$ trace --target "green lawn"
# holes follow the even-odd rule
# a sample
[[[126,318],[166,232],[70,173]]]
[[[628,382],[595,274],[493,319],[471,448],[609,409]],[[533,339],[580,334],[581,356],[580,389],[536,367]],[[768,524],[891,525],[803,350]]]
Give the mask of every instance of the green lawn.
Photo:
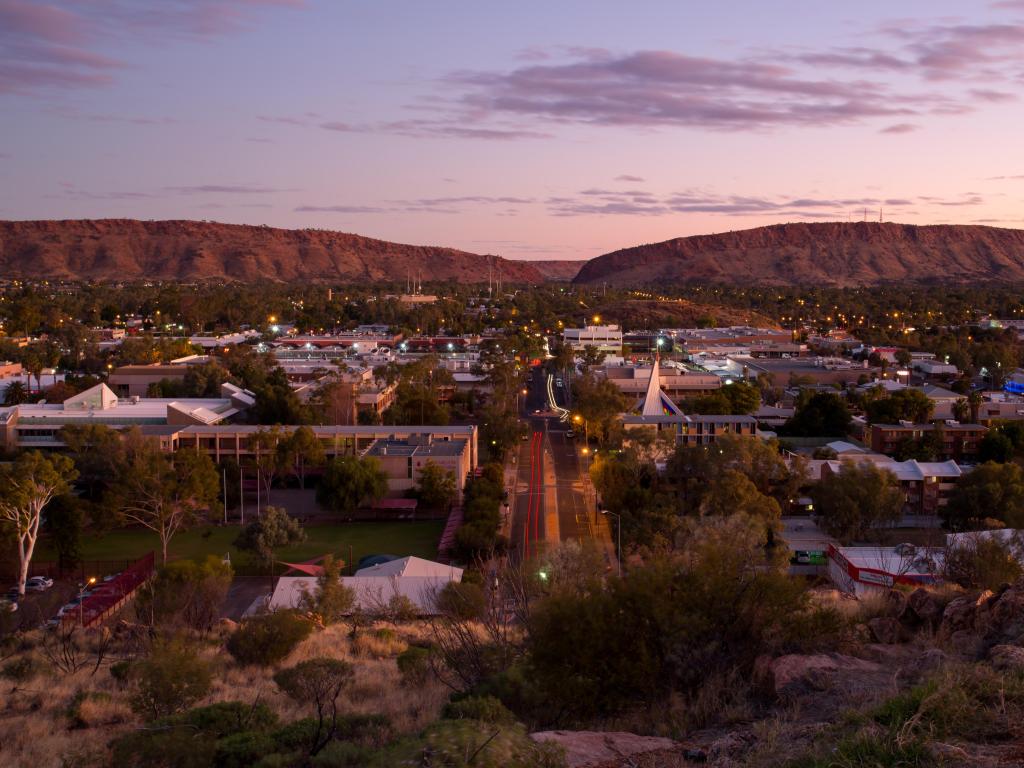
[[[445,524],[443,520],[408,522],[359,522],[306,526],[307,541],[278,552],[278,560],[299,562],[331,553],[348,563],[350,548],[355,562],[369,554],[392,554],[400,557],[410,555],[433,559],[437,557],[437,546]],[[222,527],[206,526],[180,533],[171,540],[169,555],[172,559],[184,558],[195,559],[211,554],[219,556],[229,552],[237,570],[248,570],[246,556],[235,549],[232,544],[241,527],[233,525]],[[97,536],[83,537],[81,552],[83,560],[108,560],[135,559],[152,550],[159,556],[159,541],[156,535],[148,530],[124,529]],[[45,541],[35,555],[37,560],[53,560],[55,554]]]

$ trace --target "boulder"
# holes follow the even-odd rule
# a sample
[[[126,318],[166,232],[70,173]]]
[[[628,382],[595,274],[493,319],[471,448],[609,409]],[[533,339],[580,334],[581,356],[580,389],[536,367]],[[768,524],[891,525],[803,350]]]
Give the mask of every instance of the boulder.
[[[948,654],[937,648],[929,648],[918,654],[901,667],[898,674],[900,678],[911,681],[918,681],[941,666],[949,660]]]
[[[950,637],[958,631],[974,631],[977,625],[983,623],[981,614],[985,614],[988,601],[992,595],[991,591],[986,590],[956,598],[946,605],[942,615],[940,631],[943,636]]]
[[[943,617],[944,609],[942,603],[935,594],[925,588],[916,588],[909,596],[907,600],[907,614],[915,618],[917,622],[933,628],[938,626]]]
[[[955,630],[948,638],[949,647],[952,652],[963,659],[972,660],[976,660],[982,655],[984,648],[984,644],[980,636],[974,633],[971,629]]]
[[[997,645],[989,650],[989,662],[997,669],[1005,671],[1024,671],[1024,647],[1012,645]]]
[[[975,627],[984,631],[989,642],[997,644],[1019,644],[1024,642],[1024,578],[1005,590],[995,599],[988,601],[988,608],[984,627]]]
[[[828,690],[838,685],[843,688],[854,687],[846,684],[855,682],[855,678],[885,671],[878,663],[836,653],[806,655],[792,654],[778,657],[767,662],[760,658],[755,666],[755,681],[761,689],[772,694],[777,698],[786,698],[803,693]]]
[[[902,624],[897,619],[889,617],[878,617],[868,620],[868,626],[871,634],[876,642],[888,645],[894,645],[905,641],[905,631]]]
[[[228,618],[221,618],[217,623],[216,628],[219,633],[223,635],[229,635],[234,633],[238,628],[238,623]]]
[[[635,757],[654,752],[678,751],[681,745],[669,738],[642,736],[627,732],[567,731],[540,731],[529,735],[535,742],[551,742],[557,744],[563,748],[569,768],[586,768],[602,766],[635,764]]]

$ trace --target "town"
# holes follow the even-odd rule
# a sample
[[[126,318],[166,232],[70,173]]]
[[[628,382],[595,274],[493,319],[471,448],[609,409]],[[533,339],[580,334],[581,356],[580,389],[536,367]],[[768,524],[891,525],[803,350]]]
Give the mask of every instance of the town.
[[[870,643],[900,648],[923,622],[965,657],[981,648],[955,590],[996,590],[1020,576],[1024,559],[1024,373],[1024,326],[1011,294],[994,289],[986,297],[997,312],[975,310],[919,328],[913,305],[932,306],[927,289],[909,293],[903,310],[853,316],[858,292],[838,292],[829,308],[797,296],[750,297],[746,290],[716,290],[714,306],[698,290],[676,296],[566,286],[432,286],[391,293],[341,287],[271,288],[150,283],[102,286],[14,281],[3,286],[0,348],[3,570],[8,582],[0,623],[10,650],[41,631],[42,650],[4,666],[12,680],[31,680],[41,659],[56,659],[69,675],[90,664],[190,675],[190,650],[169,647],[147,661],[114,658],[123,633],[154,632],[225,637],[237,663],[273,666],[315,627],[351,625],[352,643],[399,648],[397,673],[405,683],[433,677],[459,691],[490,690],[509,664],[530,664],[544,686],[543,665],[570,663],[550,649],[562,644],[612,654],[615,638],[598,624],[571,628],[591,589],[647,588],[680,555],[707,562],[686,579],[729,579],[713,599],[776,587],[781,602],[743,632],[810,633],[778,647],[833,646],[850,620]],[[535,718],[561,700],[578,718],[604,716],[665,686],[657,665],[644,672],[629,662],[614,685],[595,677],[583,691],[564,691],[555,667]],[[153,714],[169,717],[210,689],[195,681],[196,692],[148,690]],[[706,624],[707,643],[743,617],[691,605]],[[746,650],[722,648],[706,661],[724,675]],[[682,322],[652,327],[647,311],[653,300]],[[988,642],[994,658],[1020,661],[1016,646]],[[713,310],[761,322],[716,325]],[[465,655],[485,649],[504,661],[467,663]],[[168,749],[125,736],[124,749]],[[335,738],[317,729],[313,750]]]

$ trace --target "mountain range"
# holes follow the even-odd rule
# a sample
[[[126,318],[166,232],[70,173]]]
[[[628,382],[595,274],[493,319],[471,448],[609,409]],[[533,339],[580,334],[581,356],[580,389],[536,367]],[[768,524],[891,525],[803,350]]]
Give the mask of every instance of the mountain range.
[[[940,225],[920,226],[890,223],[857,222],[853,223],[793,223],[717,234],[686,237],[623,249],[595,258],[584,264],[574,280],[578,284],[611,284],[621,286],[655,285],[689,281],[740,284],[811,284],[850,286],[901,282],[924,283],[960,283],[986,281],[1024,282],[1024,230],[964,225]]]
[[[1024,282],[1024,230],[964,225],[917,226],[892,223],[792,223],[717,234],[686,237],[614,251],[587,261],[524,261],[477,254],[439,246],[404,245],[345,233],[314,229],[295,230],[193,221],[146,221],[124,219],[0,221],[0,278],[119,280],[182,280],[403,282],[410,278],[478,283],[500,274],[506,284],[569,280],[582,285],[647,286],[693,281],[705,283],[850,286],[905,282],[917,283]]]

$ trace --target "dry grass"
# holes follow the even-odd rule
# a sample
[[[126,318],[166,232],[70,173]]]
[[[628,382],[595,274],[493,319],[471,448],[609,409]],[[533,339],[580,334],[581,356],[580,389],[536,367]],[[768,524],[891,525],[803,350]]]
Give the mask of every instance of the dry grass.
[[[74,765],[79,768],[108,764],[107,742],[142,723],[130,708],[131,687],[122,688],[104,664],[93,676],[90,668],[71,675],[49,672],[16,686],[9,680],[0,680],[0,765],[46,768]],[[413,688],[404,687],[394,659],[412,641],[425,639],[430,627],[412,623],[378,634],[384,625],[366,628],[355,642],[350,639],[348,625],[332,626],[309,637],[280,666],[287,667],[306,659],[322,656],[347,660],[354,665],[355,678],[342,700],[346,712],[387,715],[397,734],[414,734],[438,718],[450,691],[433,679]],[[311,714],[280,692],[272,678],[277,668],[244,667],[234,663],[220,645],[196,643],[202,657],[212,662],[215,670],[213,688],[198,706],[224,701],[265,702],[286,722]]]

